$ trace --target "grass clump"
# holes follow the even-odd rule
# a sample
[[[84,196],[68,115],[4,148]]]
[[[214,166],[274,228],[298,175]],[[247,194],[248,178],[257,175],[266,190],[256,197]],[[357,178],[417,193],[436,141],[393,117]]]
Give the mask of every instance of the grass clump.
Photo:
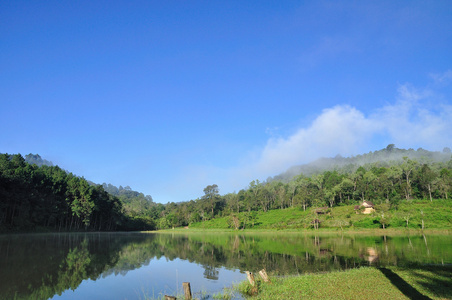
[[[226,289],[222,292],[218,293],[212,295],[212,299],[221,300],[227,300],[234,299],[236,298],[234,293],[233,289]]]

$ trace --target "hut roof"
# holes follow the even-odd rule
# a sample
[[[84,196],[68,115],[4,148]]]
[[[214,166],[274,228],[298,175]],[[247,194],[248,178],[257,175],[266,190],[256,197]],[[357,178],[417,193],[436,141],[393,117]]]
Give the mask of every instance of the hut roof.
[[[373,207],[374,205],[372,202],[368,201],[363,201],[363,205],[366,205],[370,207]]]

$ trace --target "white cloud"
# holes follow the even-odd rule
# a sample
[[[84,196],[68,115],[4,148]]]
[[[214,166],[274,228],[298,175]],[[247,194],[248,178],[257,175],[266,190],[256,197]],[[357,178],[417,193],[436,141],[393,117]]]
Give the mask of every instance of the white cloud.
[[[448,70],[443,73],[431,73],[430,76],[435,82],[437,84],[447,84],[451,82],[452,82],[452,70]]]
[[[401,85],[398,90],[398,96],[395,103],[386,105],[367,116],[357,108],[341,105],[326,109],[306,128],[299,128],[293,135],[283,138],[273,138],[269,139],[253,169],[259,174],[277,174],[296,164],[306,163],[320,157],[329,157],[339,154],[346,156],[361,153],[372,150],[378,150],[375,145],[377,138],[383,136],[385,141],[389,141],[399,147],[413,148],[420,147],[433,150],[439,150],[452,144],[452,105],[436,104],[436,107],[429,107],[427,103],[434,94],[429,89],[418,90],[408,85]],[[378,145],[382,148],[387,145]]]
[[[306,162],[322,156],[329,156],[341,153],[349,153],[351,149],[357,150],[357,146],[365,142],[368,135],[374,131],[373,124],[366,119],[363,113],[352,107],[346,106],[336,106],[329,109],[325,109],[314,121],[308,128],[301,128],[292,135],[286,138],[270,139],[263,150],[256,169],[260,172],[268,173],[277,170],[282,170],[300,162]]]
[[[320,157],[332,157],[338,154],[345,156],[355,155],[384,148],[390,143],[394,143],[399,148],[416,148],[420,147],[430,150],[440,150],[447,146],[452,147],[452,106],[448,104],[441,104],[434,101],[435,94],[426,89],[416,89],[407,84],[399,87],[396,101],[392,104],[388,104],[367,115],[355,107],[340,105],[325,109],[308,126],[295,130],[293,134],[282,138],[271,137],[263,148],[249,154],[242,164],[229,168],[204,167],[187,169],[185,174],[189,174],[192,179],[187,184],[199,191],[208,184],[217,183],[222,193],[237,191],[255,179],[265,180],[268,176],[272,176],[282,173],[292,166],[310,162]],[[432,107],[429,103],[435,103]]]
[[[404,147],[413,147],[418,146],[433,150],[438,150],[447,145],[450,145],[452,140],[452,134],[450,130],[452,123],[452,113],[450,105],[442,104],[436,104],[435,108],[421,101],[435,96],[430,90],[417,90],[407,85],[399,87],[399,96],[398,100],[395,104],[386,106],[382,109],[376,112],[371,118],[375,120],[381,120],[384,124],[386,133],[397,146]]]

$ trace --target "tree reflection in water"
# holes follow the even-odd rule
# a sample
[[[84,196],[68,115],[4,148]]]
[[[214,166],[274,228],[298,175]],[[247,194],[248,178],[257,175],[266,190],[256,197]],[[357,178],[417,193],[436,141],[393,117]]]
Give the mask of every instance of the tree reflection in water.
[[[92,233],[88,234],[56,234],[12,235],[0,237],[0,299],[48,299],[69,289],[74,290],[86,279],[96,280],[114,274],[120,274],[126,279],[129,272],[154,263],[162,258],[171,261],[179,260],[197,264],[204,269],[203,278],[213,281],[221,281],[221,269],[248,271],[254,272],[264,269],[273,274],[294,274],[352,268],[367,265],[382,267],[390,265],[406,266],[430,264],[452,263],[452,244],[451,237],[446,235],[400,237],[402,236],[314,236],[299,234],[249,234],[243,235],[229,234],[157,234],[135,233]]]

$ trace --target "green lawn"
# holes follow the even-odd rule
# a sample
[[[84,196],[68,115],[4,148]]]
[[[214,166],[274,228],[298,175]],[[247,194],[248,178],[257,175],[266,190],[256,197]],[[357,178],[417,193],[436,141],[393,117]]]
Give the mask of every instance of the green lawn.
[[[428,266],[423,268],[407,269],[394,267],[380,268],[364,268],[320,274],[312,274],[273,279],[271,284],[258,281],[259,290],[257,295],[252,296],[253,299],[374,299],[452,299],[452,266]],[[245,293],[251,290],[249,282],[242,282],[237,289]]]

